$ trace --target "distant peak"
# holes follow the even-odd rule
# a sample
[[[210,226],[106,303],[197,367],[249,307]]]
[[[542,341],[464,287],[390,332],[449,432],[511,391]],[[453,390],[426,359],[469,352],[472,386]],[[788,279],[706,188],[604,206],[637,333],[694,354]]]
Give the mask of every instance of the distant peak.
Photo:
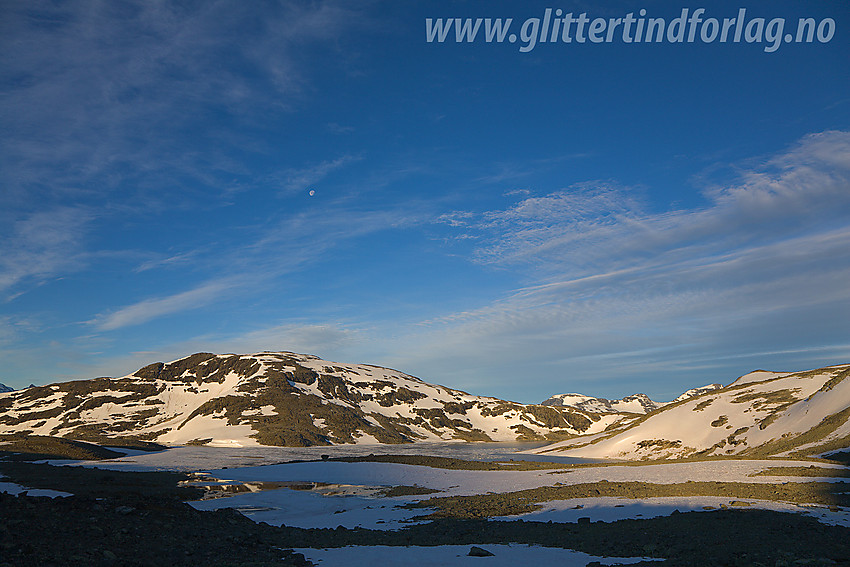
[[[581,410],[596,413],[635,413],[644,414],[654,410],[663,405],[652,400],[644,393],[633,394],[617,400],[613,400],[573,393],[568,394],[557,394],[542,402],[542,405],[555,406],[568,406]]]

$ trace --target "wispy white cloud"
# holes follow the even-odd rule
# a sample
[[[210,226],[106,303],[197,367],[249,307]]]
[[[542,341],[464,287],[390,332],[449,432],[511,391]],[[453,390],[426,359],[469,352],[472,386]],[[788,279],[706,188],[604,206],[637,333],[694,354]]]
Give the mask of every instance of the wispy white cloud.
[[[79,269],[87,263],[83,243],[89,224],[95,216],[89,209],[78,207],[59,207],[52,209],[33,213],[11,222],[4,230],[0,230],[0,248],[3,252],[0,256],[0,292],[16,294],[19,285],[25,282],[37,285],[48,278],[55,277],[66,271]]]
[[[346,126],[333,122],[326,125],[327,129],[332,132],[336,134],[346,134],[354,132],[355,128],[351,126]]]
[[[323,258],[326,253],[358,238],[382,231],[405,228],[424,222],[425,218],[421,213],[406,209],[366,210],[353,210],[343,207],[331,207],[287,217],[262,229],[255,240],[215,251],[213,257],[204,257],[209,251],[195,250],[172,257],[145,263],[134,270],[139,272],[187,262],[206,263],[208,269],[221,270],[239,275],[213,279],[193,288],[163,297],[147,298],[99,315],[88,322],[98,331],[107,332],[148,322],[163,317],[217,303],[234,294],[249,294],[281,284],[280,278],[306,269]]]
[[[145,222],[160,222],[163,213],[204,209],[229,204],[234,193],[266,187],[269,177],[291,176],[290,183],[317,180],[357,158],[347,155],[310,167],[293,169],[290,163],[256,166],[274,152],[257,132],[258,125],[290,115],[306,97],[318,45],[322,53],[342,49],[348,32],[365,24],[357,8],[331,0],[311,3],[285,2],[265,6],[262,11],[238,4],[215,2],[191,5],[167,1],[120,4],[83,0],[61,3],[36,0],[32,2],[3,4],[0,22],[4,57],[0,58],[0,87],[2,91],[0,157],[4,184],[0,199],[0,243],[0,293],[15,295],[46,280],[78,270],[94,257],[121,253],[94,248],[132,246],[125,228],[146,214]],[[208,244],[170,257],[147,250],[127,252],[127,257],[146,258],[135,270],[138,274],[163,266],[186,266],[212,255]],[[96,236],[104,237],[109,223],[118,223],[117,238],[85,239],[97,218]],[[231,260],[239,255],[224,253]]]
[[[291,169],[283,172],[283,189],[287,192],[295,192],[304,190],[326,178],[332,172],[361,159],[359,156],[345,155],[333,160],[324,161],[316,165],[298,169]]]
[[[581,376],[622,381],[622,375],[659,379],[701,365],[705,375],[735,359],[743,368],[805,359],[807,352],[815,365],[825,352],[850,354],[841,339],[843,323],[850,315],[850,223],[845,211],[850,209],[850,132],[826,132],[806,137],[789,150],[741,173],[740,183],[711,190],[706,207],[650,213],[624,189],[608,185],[572,187],[544,197],[529,197],[510,208],[482,213],[457,212],[440,219],[460,234],[475,235],[481,244],[475,253],[478,262],[526,271],[528,286],[480,307],[430,320],[401,340],[399,364],[458,374],[471,367],[535,368],[534,388],[557,392],[557,383]],[[509,370],[489,377],[503,389],[512,378]],[[757,353],[775,353],[766,364]]]
[[[235,278],[224,279],[211,281],[190,290],[163,297],[147,299],[121,308],[110,313],[101,315],[89,322],[101,331],[110,331],[129,326],[138,325],[160,317],[205,306],[219,299],[226,293],[239,286],[240,280]]]
[[[569,154],[537,159],[523,162],[511,161],[498,163],[493,166],[495,171],[479,177],[475,181],[485,184],[499,184],[508,181],[515,181],[520,179],[527,178],[535,174],[539,174],[541,170],[545,170],[569,162],[585,159],[594,155],[592,152],[578,152]]]
[[[512,263],[533,260],[554,270],[566,268],[594,273],[601,267],[626,266],[659,261],[659,254],[672,259],[705,255],[783,239],[800,233],[846,224],[846,216],[840,213],[850,205],[850,165],[847,158],[850,133],[830,131],[806,137],[787,152],[767,160],[760,168],[741,172],[741,182],[731,186],[714,188],[707,192],[708,205],[695,209],[674,210],[658,213],[648,211],[629,189],[605,183],[580,184],[542,197],[530,197],[507,209],[474,214],[460,210],[445,216],[442,220],[482,239],[482,246],[475,252],[481,262]]]
[[[187,252],[168,256],[158,257],[144,262],[135,268],[134,272],[143,272],[154,269],[184,265],[189,263],[198,256],[199,251],[197,250]]]
[[[537,372],[526,402],[551,394],[578,375],[620,383],[625,372],[638,380],[698,369],[710,380],[724,379],[711,373],[736,361],[744,371],[762,365],[758,353],[774,353],[772,361],[780,365],[784,352],[798,360],[846,352],[835,334],[849,315],[846,286],[850,273],[850,229],[840,211],[847,202],[848,172],[838,148],[847,141],[841,132],[805,138],[792,149],[742,174],[742,182],[713,192],[706,207],[651,213],[626,189],[608,184],[587,184],[542,197],[527,197],[508,209],[483,212],[456,211],[439,218],[412,209],[357,211],[343,208],[301,213],[267,229],[252,245],[237,252],[254,275],[300,268],[342,242],[382,230],[436,221],[483,242],[476,256],[478,262],[528,270],[528,285],[493,302],[461,312],[446,313],[407,330],[371,321],[369,328],[354,329],[338,325],[290,324],[247,331],[228,337],[203,337],[177,352],[215,348],[240,351],[286,348],[324,355],[350,354],[353,358],[392,365],[437,380],[451,374],[453,384],[483,393],[502,388],[527,367]],[[143,301],[98,319],[101,331],[219,299],[222,289],[203,287],[169,297]]]
[[[407,206],[362,209],[345,205],[325,207],[319,210],[311,210],[287,217],[264,228],[259,238],[236,252],[243,257],[248,254],[263,264],[264,271],[270,265],[277,265],[284,269],[296,262],[307,262],[319,258],[324,251],[366,235],[388,230],[408,228],[429,221],[431,217],[428,213],[416,209],[415,204]]]
[[[105,197],[154,209],[160,205],[162,187],[180,188],[187,197],[229,192],[234,176],[256,185],[272,172],[247,168],[242,157],[247,153],[264,156],[273,151],[254,136],[241,134],[247,127],[290,113],[306,96],[315,45],[322,44],[325,50],[341,49],[346,32],[364,25],[357,9],[331,0],[306,4],[291,2],[268,5],[261,11],[240,4],[214,2],[191,5],[167,1],[117,5],[110,2],[73,1],[61,4],[37,1],[3,5],[3,56],[0,65],[4,135],[0,141],[0,158],[6,183],[0,205],[25,209],[41,197],[99,202]]]

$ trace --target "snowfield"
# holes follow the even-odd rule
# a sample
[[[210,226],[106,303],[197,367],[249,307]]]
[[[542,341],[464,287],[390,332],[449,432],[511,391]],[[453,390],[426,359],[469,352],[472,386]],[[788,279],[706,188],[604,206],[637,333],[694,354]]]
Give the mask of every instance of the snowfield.
[[[216,488],[217,497],[189,503],[200,511],[232,507],[256,522],[304,528],[357,528],[392,531],[424,520],[433,509],[409,506],[433,498],[448,498],[462,517],[472,503],[486,503],[484,518],[568,523],[668,516],[679,512],[738,507],[804,514],[826,524],[850,527],[850,508],[824,504],[844,501],[834,495],[846,485],[805,483],[846,483],[846,477],[828,474],[848,468],[814,458],[850,446],[850,364],[802,372],[752,372],[724,387],[717,384],[692,389],[670,403],[659,404],[640,394],[614,401],[571,393],[552,397],[546,405],[524,404],[468,394],[378,366],[341,364],[292,353],[221,355],[201,353],[168,364],[156,363],[123,378],[70,382],[0,394],[0,433],[23,432],[67,436],[99,430],[107,437],[139,434],[173,446],[161,452],[123,451],[125,457],[82,464],[118,470],[172,470],[195,473],[196,483]],[[427,548],[371,547],[299,550],[318,564],[375,565],[465,565],[480,562],[465,545]],[[566,550],[520,545],[480,545],[496,554],[486,559],[488,565],[514,565],[519,561],[573,565],[639,562],[642,558],[596,558]],[[498,470],[469,470],[375,461],[343,462],[334,457],[393,455],[445,457],[476,461],[515,461]],[[522,470],[514,465],[523,460],[578,464],[568,468]],[[822,474],[826,476],[753,476],[777,466],[796,469],[770,474]],[[0,491],[21,492],[27,488],[0,482]],[[605,483],[646,483],[652,486],[617,485]],[[534,490],[533,497],[510,494]]]
[[[637,460],[736,455],[757,457],[770,456],[812,455],[850,447],[850,365],[841,365],[811,371],[792,373],[754,372],[740,378],[725,388],[710,390],[661,407],[643,417],[600,434],[577,437],[539,449],[538,454],[555,454],[580,458]]]
[[[389,445],[459,441],[515,442],[534,441],[550,444],[537,453],[589,459],[645,460],[737,455],[749,458],[809,456],[850,447],[850,364],[807,371],[784,373],[757,371],[741,377],[726,387],[715,384],[689,390],[672,402],[658,403],[639,393],[616,401],[577,394],[558,394],[542,404],[524,404],[476,395],[433,384],[392,369],[327,361],[315,356],[288,352],[264,352],[245,355],[218,355],[202,352],[167,364],[153,363],[128,376],[60,383],[0,394],[0,434],[28,433],[97,440],[102,437],[133,436],[175,446],[188,444],[215,447]]]
[[[643,482],[657,484],[716,481],[767,484],[790,482],[840,482],[840,477],[811,477],[751,476],[768,468],[787,466],[808,466],[815,463],[795,460],[749,460],[727,459],[705,461],[587,466],[567,469],[518,471],[507,470],[497,471],[454,470],[392,463],[315,461],[281,463],[281,448],[255,448],[250,451],[201,447],[181,447],[157,453],[134,452],[125,458],[87,462],[87,466],[120,470],[169,470],[198,471],[226,483],[284,482],[297,484],[318,483],[326,485],[313,490],[276,489],[242,493],[233,496],[193,502],[195,508],[207,510],[230,507],[259,522],[308,528],[362,527],[372,529],[396,529],[409,525],[413,518],[428,513],[422,509],[399,508],[403,504],[435,496],[465,496],[490,493],[503,493],[542,487],[599,482]],[[704,496],[693,497],[633,499],[603,497],[548,501],[539,511],[505,518],[575,523],[580,518],[607,521],[630,518],[647,518],[694,510],[715,509],[744,501],[753,508],[800,513],[812,516],[825,523],[850,526],[850,509],[831,509],[826,506]],[[416,486],[440,491],[434,494],[388,498],[375,495],[377,487]],[[321,449],[332,456],[345,456],[355,452],[368,455],[371,451],[342,446]],[[290,459],[320,457],[313,449],[288,449]],[[841,465],[818,462],[817,466],[826,469],[842,469]],[[392,454],[385,446],[374,446],[374,453]]]
[[[472,394],[425,382],[402,372],[377,366],[336,363],[313,356],[288,352],[267,352],[244,355],[220,355],[200,353],[168,363],[153,363],[128,376],[68,382],[0,394],[0,435],[25,431],[40,435],[79,437],[99,431],[108,436],[138,436],[168,445],[195,444],[232,447],[397,443],[462,440],[469,441],[550,441],[577,434],[601,432],[624,415],[607,411],[603,415],[573,407],[523,404]]]
[[[4,482],[2,479],[6,477],[0,476],[0,493],[6,493],[12,495],[26,494],[32,497],[48,497],[53,498],[71,496],[71,494],[66,492],[46,489],[33,489],[9,482]]]
[[[751,476],[767,469],[779,467],[822,467],[824,471],[847,470],[842,466],[819,461],[780,459],[721,459],[693,462],[628,463],[617,464],[584,462],[575,467],[533,470],[466,470],[383,462],[334,462],[334,457],[403,454],[408,456],[441,453],[445,456],[478,460],[540,460],[540,456],[520,454],[524,445],[484,443],[424,443],[404,446],[364,445],[300,448],[258,447],[245,448],[197,446],[176,447],[153,453],[115,448],[128,454],[121,458],[88,462],[50,461],[54,464],[77,464],[115,470],[176,470],[195,473],[196,484],[219,488],[221,496],[188,503],[199,510],[234,509],[255,522],[303,528],[363,528],[373,530],[397,530],[423,522],[432,509],[407,505],[436,497],[466,497],[592,483],[642,482],[660,485],[717,481],[775,485],[787,483],[838,482],[846,479],[834,476]],[[705,513],[725,507],[769,510],[805,515],[824,524],[850,527],[850,507],[720,496],[690,496],[633,498],[599,496],[541,500],[539,508],[525,513],[492,517],[492,521],[524,520],[538,522],[573,523],[655,518],[690,511]],[[637,563],[652,557],[596,557],[566,549],[519,544],[501,545],[483,543],[477,546],[495,554],[484,559],[468,556],[471,544],[418,547],[357,546],[334,549],[305,548],[296,550],[318,565],[372,566],[379,561],[386,566],[429,565],[513,565],[522,562],[544,565],[585,565],[596,560],[604,565]],[[392,487],[416,487],[437,493],[388,496],[385,491]],[[246,490],[230,496],[224,494],[228,487]]]
[[[377,564],[387,567],[408,567],[412,565],[422,567],[465,566],[474,565],[478,567],[482,562],[481,558],[468,556],[471,546],[416,546],[400,547],[394,546],[348,547],[333,549],[295,549],[308,559],[320,565],[348,565],[354,567],[363,566],[372,567]],[[619,558],[613,557],[603,558],[565,549],[516,544],[508,545],[481,544],[479,547],[494,554],[486,559],[486,567],[515,567],[519,564],[552,565],[567,567],[583,567],[593,561],[606,565],[632,564],[653,558]]]

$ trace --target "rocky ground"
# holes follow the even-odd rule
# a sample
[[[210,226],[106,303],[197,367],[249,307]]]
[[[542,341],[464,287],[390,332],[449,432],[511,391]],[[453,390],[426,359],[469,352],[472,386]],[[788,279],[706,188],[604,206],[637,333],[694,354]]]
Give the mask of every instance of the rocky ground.
[[[110,566],[205,565],[217,566],[311,565],[291,548],[322,548],[352,545],[416,545],[526,543],[574,549],[598,556],[649,556],[666,559],[666,565],[728,565],[733,566],[850,565],[850,528],[827,526],[802,515],[742,509],[687,513],[652,519],[569,524],[514,521],[493,521],[483,518],[444,517],[397,531],[381,531],[358,528],[308,529],[257,524],[235,511],[199,512],[183,502],[200,496],[198,489],[178,486],[184,475],[173,473],[134,473],[27,463],[5,459],[0,460],[0,472],[10,481],[30,487],[67,491],[75,496],[60,498],[0,495],[0,565],[29,566],[74,565]]]

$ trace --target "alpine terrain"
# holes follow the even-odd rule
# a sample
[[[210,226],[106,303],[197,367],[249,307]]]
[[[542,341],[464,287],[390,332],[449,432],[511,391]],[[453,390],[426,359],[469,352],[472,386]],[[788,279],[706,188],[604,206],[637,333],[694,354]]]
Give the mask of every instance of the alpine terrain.
[[[838,365],[809,371],[786,373],[756,371],[741,377],[728,386],[717,389],[708,389],[696,395],[679,399],[635,420],[622,421],[602,433],[581,436],[540,449],[536,452],[588,458],[606,458],[634,460],[729,455],[752,457],[817,455],[850,447],[850,365]]]
[[[564,406],[599,413],[626,413],[645,414],[658,408],[665,404],[651,400],[646,394],[636,394],[617,400],[612,400],[579,394],[572,393],[570,394],[558,394],[543,401],[542,405],[555,406]]]
[[[670,402],[656,402],[649,398],[646,394],[640,393],[627,396],[621,399],[613,400],[573,393],[555,395],[542,402],[543,405],[562,406],[567,406],[586,411],[601,413],[646,414],[666,405]],[[711,384],[702,387],[691,389],[677,397],[673,402],[677,402],[691,397],[722,388],[722,384]]]
[[[121,435],[168,444],[251,445],[307,446],[346,443],[407,443],[419,441],[456,440],[476,441],[557,440],[580,434],[600,432],[623,416],[615,414],[604,415],[574,408],[519,404],[430,384],[401,372],[376,366],[341,364],[302,354],[267,352],[249,355],[218,355],[202,352],[168,364],[154,363],[128,376],[66,382],[0,394],[0,434],[21,432],[94,440]]]
[[[662,459],[707,456],[789,456],[812,455],[850,447],[850,364],[792,373],[753,371],[725,387],[715,384],[690,390],[672,402],[658,404],[642,393],[614,401],[577,394],[559,394],[540,404],[524,404],[476,395],[429,383],[387,367],[333,363],[314,356],[287,352],[267,352],[245,355],[200,353],[166,364],[157,362],[124,377],[72,381],[0,393],[0,434],[23,433],[99,441],[119,436],[174,445],[248,446],[255,445],[304,446],[355,443],[409,443],[421,441],[549,441],[554,443],[534,452],[598,459]]]

